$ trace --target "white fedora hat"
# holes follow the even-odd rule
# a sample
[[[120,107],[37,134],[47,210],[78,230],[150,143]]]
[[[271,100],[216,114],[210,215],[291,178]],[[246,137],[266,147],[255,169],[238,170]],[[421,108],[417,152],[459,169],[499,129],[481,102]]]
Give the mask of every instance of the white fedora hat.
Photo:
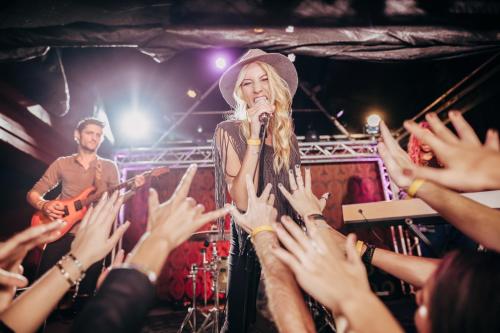
[[[295,67],[288,57],[278,53],[268,53],[259,49],[251,49],[246,53],[234,64],[229,67],[222,75],[219,81],[219,87],[223,97],[230,106],[234,108],[236,105],[233,95],[237,78],[241,69],[247,64],[257,61],[261,61],[270,65],[275,69],[279,76],[287,82],[292,98],[294,95],[298,86],[298,76]]]

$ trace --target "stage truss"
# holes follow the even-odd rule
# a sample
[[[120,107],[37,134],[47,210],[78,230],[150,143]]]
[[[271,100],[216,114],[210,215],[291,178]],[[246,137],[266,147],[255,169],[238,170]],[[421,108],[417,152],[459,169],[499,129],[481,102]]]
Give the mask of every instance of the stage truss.
[[[130,171],[138,171],[147,170],[156,167],[165,166],[171,168],[185,168],[194,163],[201,167],[213,167],[213,150],[211,144],[197,146],[196,145],[172,146],[160,148],[143,148],[121,149],[116,151],[114,155],[114,159],[121,171],[123,177]],[[355,162],[374,162],[378,163],[382,184],[384,188],[385,200],[390,200],[394,198],[394,190],[391,185],[385,166],[379,156],[376,145],[377,140],[344,140],[342,141],[333,141],[299,142],[299,149],[301,160],[303,165],[326,163]]]

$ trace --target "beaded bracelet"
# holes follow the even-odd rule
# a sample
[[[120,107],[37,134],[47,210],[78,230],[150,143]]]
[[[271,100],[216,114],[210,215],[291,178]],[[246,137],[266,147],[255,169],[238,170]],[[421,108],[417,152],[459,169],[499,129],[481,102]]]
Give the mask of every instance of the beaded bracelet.
[[[86,272],[84,268],[82,263],[71,253],[70,253],[66,256],[69,257],[71,260],[72,258],[73,263],[76,265],[80,272],[80,277],[78,282],[81,282],[84,278],[86,274]],[[63,259],[65,258],[64,256]]]
[[[43,212],[43,208],[45,204],[49,202],[49,201],[43,199],[39,199],[41,200],[37,201],[36,205],[38,209],[38,210],[42,210]]]
[[[72,279],[71,278],[69,274],[64,268],[62,264],[62,259],[56,263],[56,265],[60,272],[67,281],[69,283],[70,287],[76,286],[78,282],[77,282]]]

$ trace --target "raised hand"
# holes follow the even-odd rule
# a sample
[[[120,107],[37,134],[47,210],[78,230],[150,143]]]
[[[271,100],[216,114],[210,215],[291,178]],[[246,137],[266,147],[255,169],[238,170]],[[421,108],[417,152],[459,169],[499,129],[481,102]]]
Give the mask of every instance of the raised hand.
[[[62,228],[65,223],[61,221],[56,221],[49,223],[29,228],[19,233],[0,244],[0,268],[9,269],[16,262],[20,262],[30,250],[37,246],[39,246],[52,241],[58,238],[60,234],[58,230]]]
[[[124,250],[120,249],[116,254],[111,265],[107,267],[103,270],[102,271],[97,280],[96,287],[96,289],[100,289],[99,288],[102,284],[106,278],[108,274],[111,269],[116,268],[122,265],[124,261],[125,255]]]
[[[378,143],[378,150],[380,155],[383,160],[389,174],[391,178],[396,184],[399,187],[406,190],[411,184],[415,177],[410,174],[404,172],[404,170],[412,170],[416,167],[408,155],[398,144],[391,134],[385,123],[381,122],[380,124],[381,134],[383,141]]]
[[[460,112],[450,110],[449,117],[458,135],[456,135],[443,124],[435,113],[426,114],[426,118],[433,132],[425,131],[413,122],[408,121],[404,123],[405,128],[423,142],[431,147],[439,161],[445,166],[441,169],[426,167],[405,168],[404,173],[410,177],[427,179],[444,186],[458,190],[469,191],[500,188],[500,181],[498,171],[500,160],[499,148],[500,146],[498,134],[495,130],[488,130],[486,142],[483,146],[474,131],[462,116]]]
[[[247,233],[251,234],[252,230],[260,226],[267,225],[271,226],[276,221],[277,211],[273,206],[275,198],[273,194],[270,194],[272,185],[268,183],[260,197],[257,197],[254,185],[249,175],[246,175],[246,184],[248,196],[248,207],[245,214],[241,214],[235,206],[230,206],[230,213],[234,218],[236,223],[242,227]]]
[[[288,192],[282,183],[278,185],[279,189],[292,206],[303,219],[312,214],[321,214],[326,205],[326,202],[330,195],[330,193],[325,193],[318,199],[312,191],[311,184],[311,175],[309,167],[305,169],[305,181],[303,180],[299,164],[295,168],[295,176],[293,170],[289,169],[289,176],[290,186],[292,193]]]
[[[171,197],[165,203],[160,204],[158,200],[158,196],[155,190],[151,189],[148,202],[149,208],[148,227],[151,234],[166,240],[171,250],[183,242],[195,231],[207,223],[228,214],[228,209],[224,208],[204,213],[204,206],[200,204],[196,204],[196,201],[188,196],[191,184],[197,169],[196,165],[192,164],[187,170]]]
[[[106,256],[117,243],[130,225],[128,221],[117,228],[113,234],[109,236],[112,229],[113,223],[123,202],[123,197],[119,195],[117,190],[109,198],[107,192],[104,193],[101,199],[95,207],[91,207],[87,212],[80,225],[80,227],[71,246],[71,252],[83,265],[85,269],[94,263]]]
[[[12,266],[5,269],[0,269],[0,312],[6,309],[11,303],[13,299],[17,289],[23,287],[27,286],[28,280],[22,275],[24,270],[21,264],[21,260],[13,263]]]
[[[248,118],[250,122],[251,128],[251,137],[257,139],[255,138],[259,138],[260,126],[261,126],[259,118],[261,114],[266,113],[268,114],[270,118],[271,118],[275,110],[275,106],[269,103],[265,98],[261,98],[257,103],[247,110]]]
[[[319,232],[313,232],[308,235],[288,217],[282,217],[282,226],[277,223],[275,227],[279,239],[285,248],[276,248],[274,254],[291,269],[301,287],[320,302],[336,313],[341,306],[341,302],[360,294],[370,294],[370,289],[365,268],[355,248],[355,235],[349,235],[346,243],[345,252],[340,248],[326,242]],[[309,228],[314,224],[308,222]]]

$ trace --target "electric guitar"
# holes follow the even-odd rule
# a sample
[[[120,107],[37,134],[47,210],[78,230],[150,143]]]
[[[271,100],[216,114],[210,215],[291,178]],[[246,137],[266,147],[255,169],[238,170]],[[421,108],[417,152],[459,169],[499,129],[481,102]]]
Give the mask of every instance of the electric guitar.
[[[63,206],[64,213],[62,219],[67,223],[63,228],[59,230],[61,234],[58,238],[52,241],[55,241],[67,233],[74,225],[82,220],[89,206],[100,199],[102,195],[105,191],[97,192],[96,187],[90,186],[84,190],[78,195],[72,198],[64,200],[57,200],[58,203]],[[53,220],[40,210],[33,214],[31,221],[31,226],[35,226],[52,222]],[[159,167],[146,172],[142,174],[145,178],[153,177],[157,177],[169,171],[168,167]],[[132,177],[126,181],[115,186],[106,191],[110,194],[117,190],[128,187],[133,184],[135,177]],[[127,199],[131,197],[130,195]]]

